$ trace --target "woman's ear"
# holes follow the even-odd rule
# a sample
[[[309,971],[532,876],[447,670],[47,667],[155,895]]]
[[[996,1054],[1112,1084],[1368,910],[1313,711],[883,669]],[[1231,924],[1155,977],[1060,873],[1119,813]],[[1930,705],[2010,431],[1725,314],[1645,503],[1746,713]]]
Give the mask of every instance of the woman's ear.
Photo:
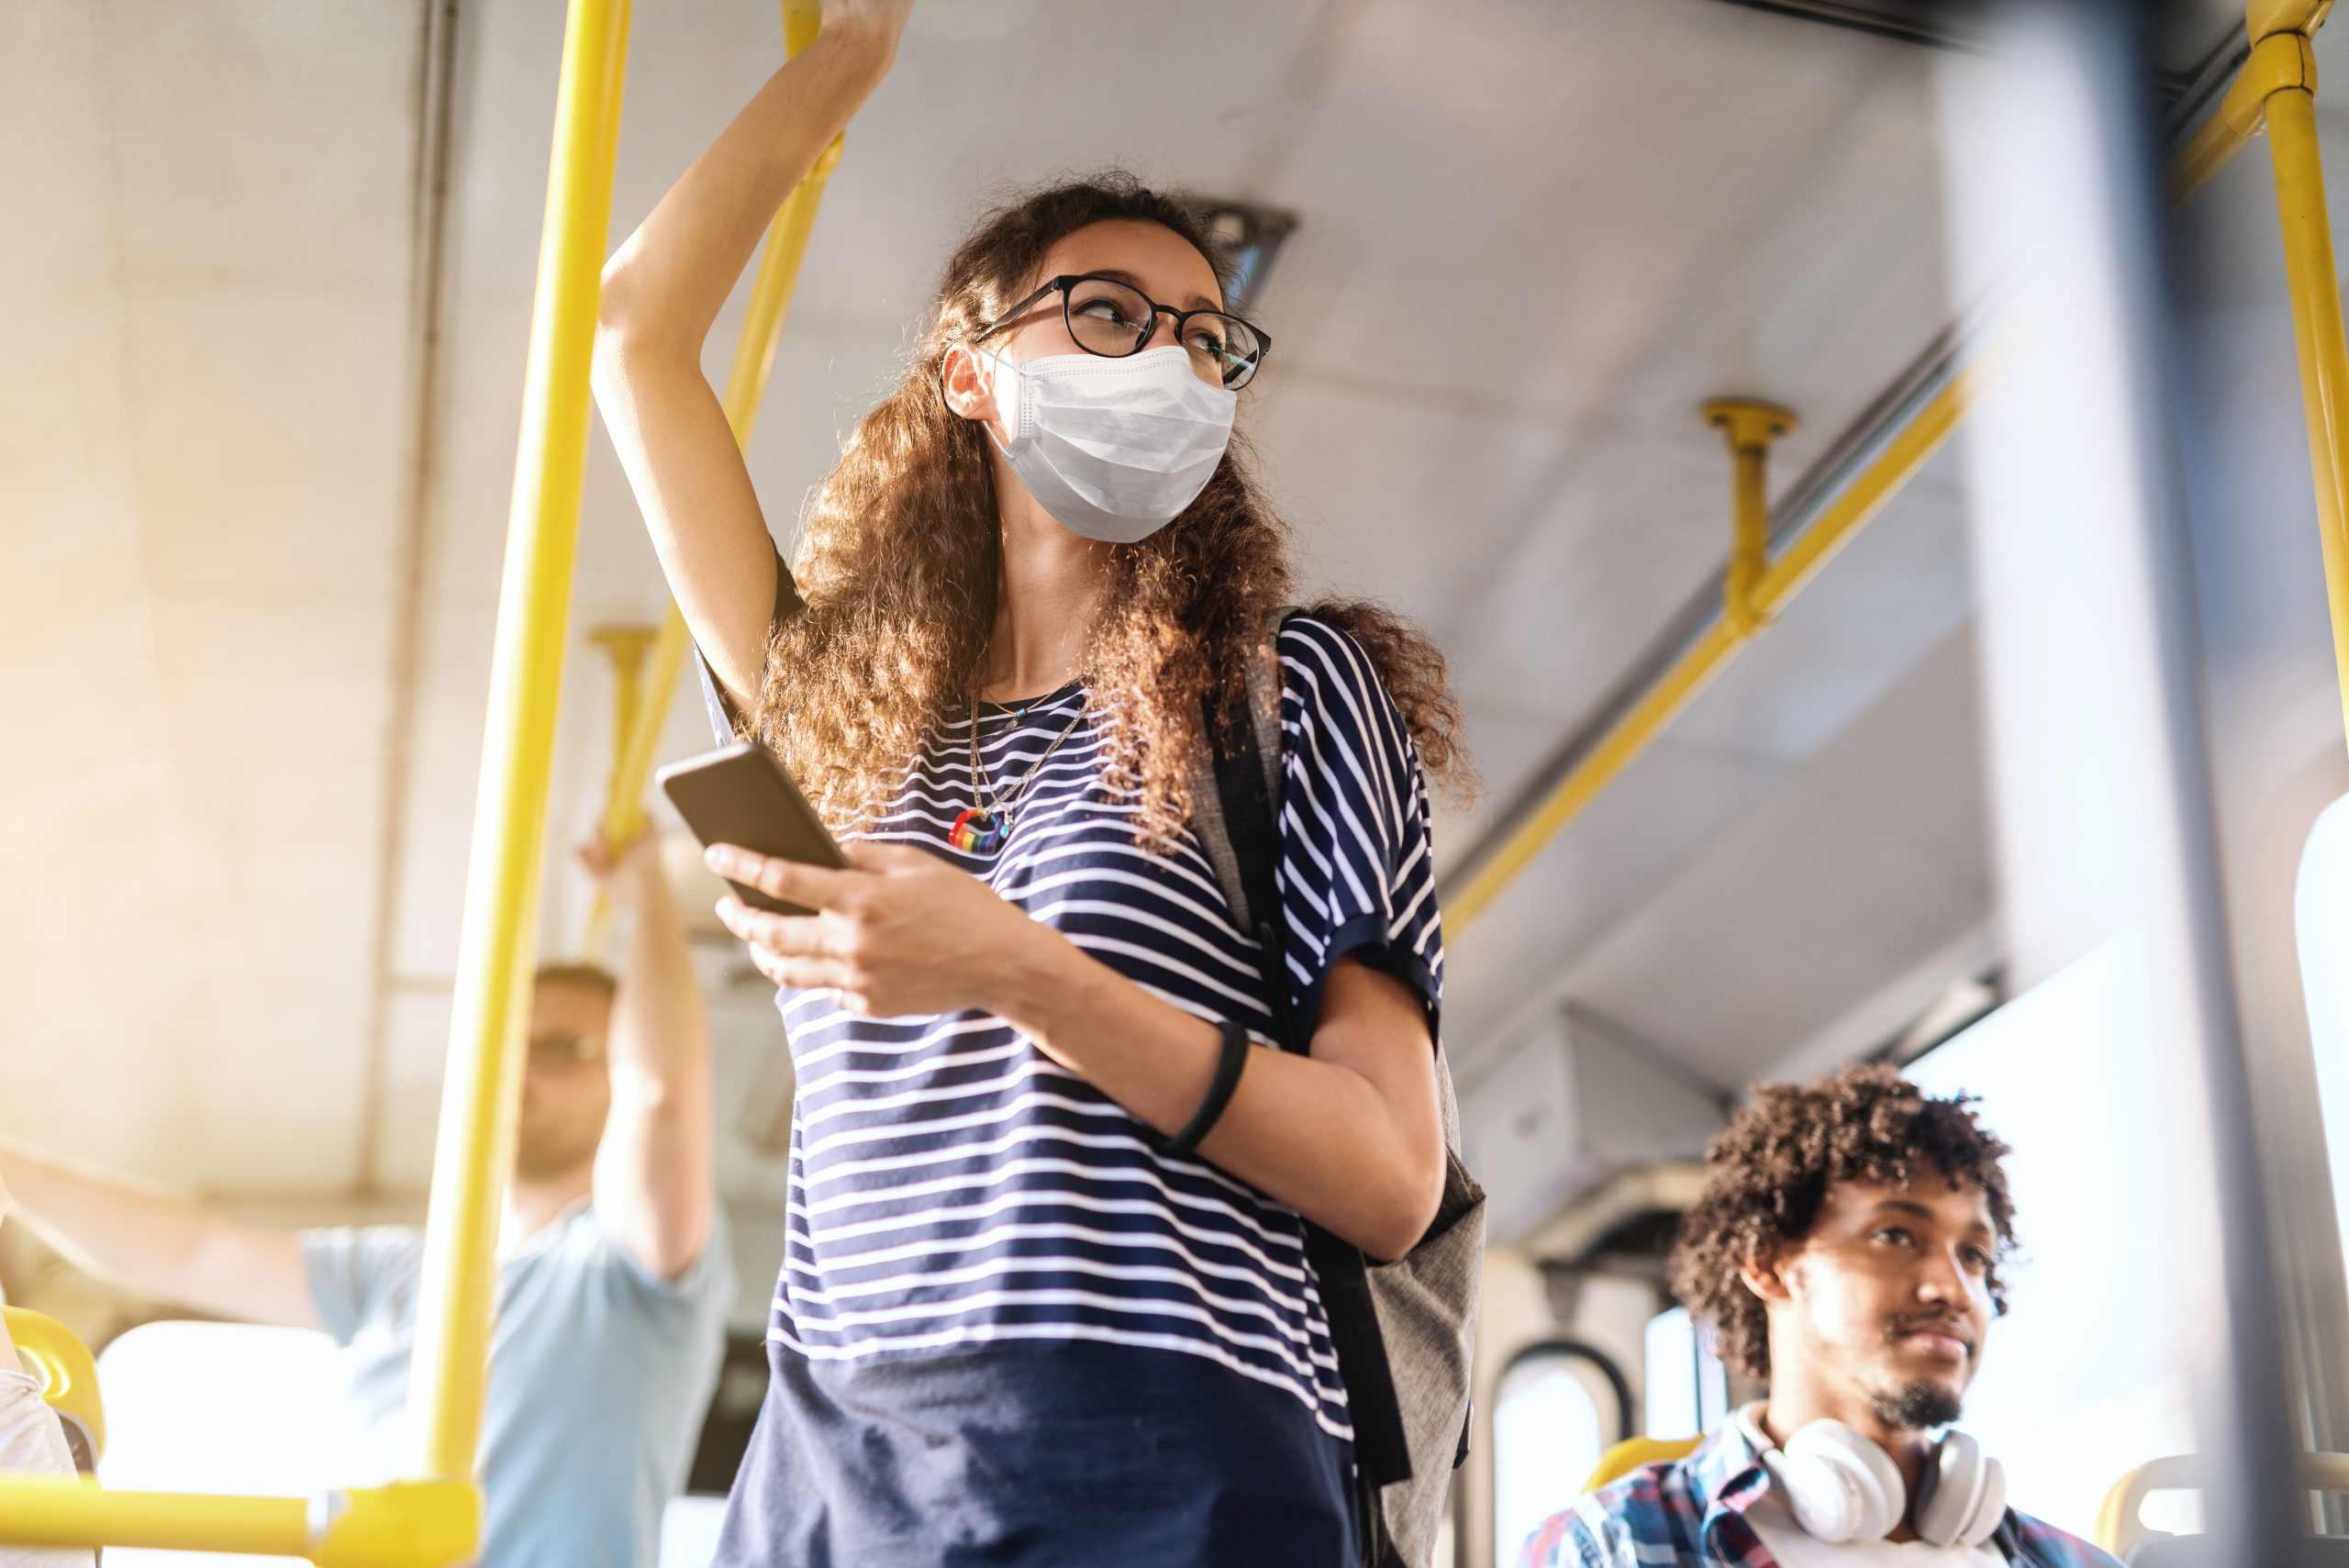
[[[950,410],[966,419],[992,423],[998,413],[994,386],[995,368],[969,345],[957,344],[948,348],[941,371],[941,388]]]

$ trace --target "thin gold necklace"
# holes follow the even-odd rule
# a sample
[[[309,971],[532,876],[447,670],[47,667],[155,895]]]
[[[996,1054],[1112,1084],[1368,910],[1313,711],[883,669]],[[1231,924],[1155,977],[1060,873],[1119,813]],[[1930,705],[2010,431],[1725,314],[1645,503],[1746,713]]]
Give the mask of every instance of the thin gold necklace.
[[[997,795],[983,764],[978,743],[979,703],[974,690],[970,700],[970,761],[977,806],[960,813],[949,833],[950,842],[957,849],[972,854],[993,854],[1003,847],[1013,827],[1016,811],[1036,782],[1043,765],[1085,717],[1085,707],[1081,702],[1074,717],[1011,787],[1008,800]],[[1020,706],[1016,712],[1015,726],[1024,719],[1032,704]]]

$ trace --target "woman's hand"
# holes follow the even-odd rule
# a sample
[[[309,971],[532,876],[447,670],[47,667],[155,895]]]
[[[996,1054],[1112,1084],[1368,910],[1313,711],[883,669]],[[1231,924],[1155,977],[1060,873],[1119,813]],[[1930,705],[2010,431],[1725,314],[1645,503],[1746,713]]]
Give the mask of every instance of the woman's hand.
[[[575,852],[580,864],[596,882],[600,891],[617,906],[633,907],[643,887],[662,878],[657,834],[647,828],[616,851],[600,834],[577,847]]]
[[[824,0],[821,31],[835,38],[852,37],[857,42],[879,50],[885,64],[892,60],[913,6],[913,0]]]
[[[732,845],[711,845],[705,857],[713,872],[780,900],[817,910],[814,916],[790,917],[753,909],[729,895],[717,908],[728,929],[749,944],[755,967],[778,985],[836,990],[850,1012],[878,1017],[951,1013],[972,1008],[998,1012],[998,989],[1009,975],[1034,965],[1039,944],[1062,940],[976,878],[917,848],[859,843],[847,849],[855,870],[832,870],[760,855]]]

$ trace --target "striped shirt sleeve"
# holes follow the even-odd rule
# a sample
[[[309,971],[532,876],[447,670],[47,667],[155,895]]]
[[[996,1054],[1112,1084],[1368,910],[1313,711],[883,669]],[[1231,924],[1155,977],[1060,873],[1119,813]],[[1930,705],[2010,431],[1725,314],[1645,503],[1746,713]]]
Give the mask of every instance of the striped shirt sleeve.
[[[1428,798],[1417,752],[1402,717],[1361,647],[1345,631],[1310,616],[1295,616],[1280,632],[1285,765],[1280,882],[1286,929],[1285,962],[1300,1039],[1311,1040],[1328,973],[1346,955],[1401,979],[1424,999],[1431,1035],[1439,1022],[1442,952],[1434,883]]]
[[[720,747],[747,737],[747,723],[721,687],[703,651],[696,646],[694,651],[694,662],[706,709],[716,738]],[[778,547],[775,550],[775,598],[769,631],[796,617],[805,606],[787,563]]]

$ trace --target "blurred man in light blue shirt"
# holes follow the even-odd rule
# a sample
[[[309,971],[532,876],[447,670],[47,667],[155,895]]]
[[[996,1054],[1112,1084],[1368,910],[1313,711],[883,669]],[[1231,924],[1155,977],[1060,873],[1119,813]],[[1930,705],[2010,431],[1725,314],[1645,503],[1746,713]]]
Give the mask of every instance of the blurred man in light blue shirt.
[[[547,966],[537,974],[513,1180],[508,1191],[480,1466],[486,1509],[482,1568],[653,1568],[663,1507],[680,1487],[718,1373],[732,1274],[714,1188],[708,1026],[682,925],[649,837],[614,862],[597,851],[584,856],[617,903],[635,913],[621,980],[588,965]],[[399,1472],[424,1239],[413,1226],[285,1232],[242,1227],[181,1199],[0,1141],[0,1175],[24,1218],[73,1261],[128,1289],[237,1318],[327,1330],[348,1353],[349,1477],[354,1485],[391,1478]]]

